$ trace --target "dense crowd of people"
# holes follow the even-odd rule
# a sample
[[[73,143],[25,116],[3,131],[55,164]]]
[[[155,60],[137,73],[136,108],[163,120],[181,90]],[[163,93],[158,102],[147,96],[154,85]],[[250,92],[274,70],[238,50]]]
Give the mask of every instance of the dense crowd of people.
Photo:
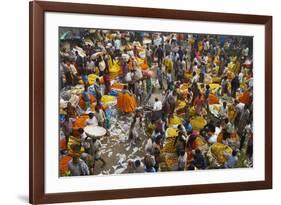
[[[117,111],[117,119],[126,119],[129,126],[124,132],[126,136],[126,142],[132,147],[138,147],[142,150],[139,158],[127,158],[125,163],[126,169],[123,173],[135,173],[224,168],[232,168],[253,167],[253,88],[252,37],[215,35],[124,31],[63,28],[60,35],[60,176],[74,176],[95,174],[96,165],[99,160],[102,164],[100,170],[109,163],[106,157],[101,152],[102,147],[106,149],[107,144],[101,142],[103,138],[110,140],[116,124],[112,122],[113,117],[112,112]]]

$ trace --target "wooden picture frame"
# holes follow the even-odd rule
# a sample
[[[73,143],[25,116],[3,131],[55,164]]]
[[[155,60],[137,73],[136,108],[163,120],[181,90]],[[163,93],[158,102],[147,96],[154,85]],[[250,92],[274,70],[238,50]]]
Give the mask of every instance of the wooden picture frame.
[[[30,37],[29,35],[30,51],[29,57],[30,65],[29,83],[30,102],[29,109],[30,119],[29,164],[29,181],[29,199],[31,204],[83,201],[94,200],[102,200],[128,198],[161,196],[218,192],[222,192],[263,189],[272,189],[272,16],[266,16],[207,12],[143,8],[110,6],[86,4],[34,1],[29,4]],[[265,140],[265,181],[259,181],[211,184],[145,188],[112,190],[49,194],[45,194],[44,181],[45,172],[44,169],[44,129],[44,110],[45,106],[44,102],[45,98],[44,71],[44,16],[45,12],[62,12],[84,14],[95,14],[121,16],[136,17],[144,17],[167,19],[174,19],[234,23],[241,23],[265,25],[265,64],[264,66],[266,70],[265,75]]]

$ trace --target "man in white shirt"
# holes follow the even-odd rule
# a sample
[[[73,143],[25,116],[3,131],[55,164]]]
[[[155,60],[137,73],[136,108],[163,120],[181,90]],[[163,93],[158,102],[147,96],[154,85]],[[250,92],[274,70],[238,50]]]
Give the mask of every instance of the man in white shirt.
[[[100,150],[102,146],[102,145],[99,139],[93,138],[91,142],[91,153],[95,161],[101,161],[103,163],[101,167],[102,168],[104,167],[106,163],[104,159],[101,156],[101,150]],[[93,169],[95,166],[95,162],[93,165]]]
[[[155,102],[153,108],[154,111],[161,111],[162,109],[162,102],[158,100],[160,99],[156,98],[155,97]]]
[[[180,156],[178,158],[178,170],[180,171],[184,171],[186,164],[187,155],[185,151],[181,151],[180,154]]]
[[[86,66],[88,73],[95,73],[95,62],[91,59],[89,59],[86,64]]]
[[[73,63],[69,62],[71,63],[64,64],[66,69],[73,75],[76,75],[77,73],[77,71]]]
[[[187,70],[186,58],[184,57],[182,61],[181,62],[181,66],[184,72],[188,71]]]
[[[235,102],[235,109],[237,113],[237,114],[241,113],[241,112],[244,108],[245,104],[240,102],[236,100],[235,100],[234,104]]]
[[[247,47],[242,50],[242,55],[246,57],[249,55],[249,48]]]
[[[204,44],[204,49],[205,51],[209,50],[210,46],[210,44],[208,40],[206,40]]]
[[[194,70],[193,75],[191,82],[193,85],[193,83],[197,83],[199,78],[198,77],[198,76]]]
[[[162,102],[158,100],[160,99],[156,98],[155,97],[155,102],[153,107],[154,115],[154,120],[157,120],[161,118],[162,116]]]
[[[208,135],[209,139],[208,137],[208,143],[212,144],[217,143],[217,138],[218,136],[214,133],[209,132]]]
[[[94,114],[94,112],[93,114],[92,112],[88,114],[89,118],[89,119],[86,120],[86,125],[97,126],[98,126],[98,122]]]
[[[120,54],[121,44],[121,40],[117,38],[116,38],[114,42],[115,50],[115,56],[119,56]]]
[[[253,77],[252,77],[248,80],[248,84],[249,88],[253,88]]]
[[[235,129],[233,124],[227,119],[225,121],[226,126],[225,124],[225,128],[228,134],[229,132],[231,134],[235,132]]]
[[[114,42],[114,45],[116,50],[120,50],[121,46],[121,42],[120,39],[116,38]]]
[[[242,71],[241,71],[238,76],[239,82],[242,83],[243,81],[244,75]]]

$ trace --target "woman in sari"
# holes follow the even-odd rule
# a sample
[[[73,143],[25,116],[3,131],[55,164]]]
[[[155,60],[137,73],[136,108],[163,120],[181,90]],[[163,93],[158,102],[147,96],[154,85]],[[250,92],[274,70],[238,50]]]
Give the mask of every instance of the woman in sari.
[[[199,95],[195,98],[194,103],[196,114],[201,116],[204,103],[204,97],[200,92]]]

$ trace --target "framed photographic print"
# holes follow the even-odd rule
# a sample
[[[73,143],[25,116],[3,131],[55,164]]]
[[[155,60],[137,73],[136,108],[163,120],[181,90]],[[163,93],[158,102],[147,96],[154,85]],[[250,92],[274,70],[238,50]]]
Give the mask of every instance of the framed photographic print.
[[[30,5],[30,203],[49,203],[159,196],[264,189],[272,189],[272,16],[267,16],[160,9],[33,1]]]

